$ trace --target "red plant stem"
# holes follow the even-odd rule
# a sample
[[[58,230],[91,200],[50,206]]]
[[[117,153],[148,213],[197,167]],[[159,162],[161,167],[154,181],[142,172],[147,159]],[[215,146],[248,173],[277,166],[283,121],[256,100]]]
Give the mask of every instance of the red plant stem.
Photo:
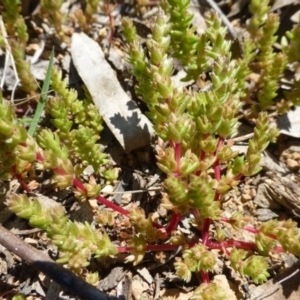
[[[249,232],[256,234],[259,233],[259,230],[251,226],[247,225],[243,227],[245,228],[244,229],[248,231]]]
[[[159,223],[152,222],[153,227],[157,229],[164,229],[162,225],[158,224]]]
[[[199,160],[202,161],[205,159],[206,154],[207,153],[201,150],[200,156]],[[196,172],[196,175],[199,176],[201,175],[201,171],[200,170]],[[203,140],[208,139],[206,138],[210,135],[206,134],[205,134],[203,138],[205,139]]]
[[[218,142],[217,148],[216,151],[216,155],[220,150],[221,148],[224,143],[224,137],[221,137],[220,135]]]
[[[192,210],[196,220],[198,220],[200,218],[200,214],[199,209],[195,208],[192,209]]]
[[[257,250],[256,244],[254,243],[241,241],[233,240],[229,240],[221,242],[217,242],[210,240],[208,240],[206,244],[206,246],[210,249],[218,249],[226,251],[227,254],[229,254],[226,248],[230,248],[234,247],[239,249],[252,250]],[[273,252],[282,253],[286,252],[282,246],[278,246],[270,250]],[[192,247],[196,244],[192,243],[188,244],[190,249]]]
[[[99,196],[95,198],[97,199],[96,200],[102,204],[122,214],[123,215],[127,216],[129,215],[129,211],[110,201],[104,198],[104,197]],[[87,191],[87,190],[82,182],[76,178],[73,178],[72,184],[77,188],[84,192],[85,194]],[[66,173],[63,169],[59,168],[54,168],[53,171],[61,175],[65,175]]]
[[[243,227],[245,228],[244,229],[248,231],[249,232],[256,234],[260,233],[259,232],[259,230],[251,226],[247,225]],[[221,221],[225,222],[230,224],[230,219],[223,217],[221,217]],[[264,234],[267,236],[273,239],[277,240],[277,239],[276,235],[272,234]]]
[[[201,151],[200,157],[200,161],[203,161],[205,158],[206,153],[203,151]],[[196,173],[197,176],[200,176],[202,171],[200,170],[199,169]]]
[[[129,215],[129,211],[119,206],[104,198],[104,197],[99,196],[95,199],[97,199],[97,201],[106,206],[122,214],[123,215],[127,216]],[[72,184],[77,188],[85,193],[87,192],[87,191],[84,185],[79,179],[75,178],[73,178]],[[53,171],[61,175],[66,175],[66,171],[58,167],[57,167],[53,169]],[[37,159],[43,162],[44,161],[44,157],[39,153],[37,153],[36,156]]]
[[[87,191],[84,185],[81,181],[76,178],[73,178],[73,180],[72,184],[77,188],[86,193]]]
[[[169,233],[170,233],[175,230],[178,224],[181,220],[181,215],[177,213],[174,211],[172,211],[172,215],[168,225],[166,227],[166,232]]]
[[[174,141],[170,140],[169,143],[170,147],[171,147],[175,148],[175,144]]]
[[[14,176],[18,181],[20,184],[23,190],[27,191],[25,192],[29,192],[31,191],[30,189],[20,174],[15,174]]]
[[[257,234],[259,233],[259,230],[251,226],[247,225],[243,228],[246,230],[252,233]],[[277,239],[276,235],[272,234],[264,234],[267,236],[273,239],[277,240]]]
[[[105,10],[107,15],[109,19],[109,24],[110,32],[109,39],[110,45],[112,42],[114,37],[115,29],[115,25],[114,18],[112,14],[112,13],[116,6],[112,4],[105,4]]]
[[[235,180],[237,181],[240,180],[243,175],[244,174],[239,174],[235,176],[234,179]]]
[[[67,173],[62,169],[58,167],[54,167],[56,168],[53,168],[53,171],[58,174],[61,175],[66,175]]]
[[[221,172],[220,163],[218,159],[217,159],[214,164],[214,169],[215,179],[218,181],[220,181],[221,176]]]
[[[114,210],[126,216],[130,215],[129,214],[129,211],[123,208],[100,196],[96,197],[97,201]],[[84,185],[81,181],[76,178],[73,178],[72,184],[77,188],[86,193],[87,191]],[[54,168],[53,171],[61,175],[65,175],[66,173],[63,169],[59,168]]]
[[[104,198],[104,197],[99,196],[95,198],[97,199],[97,201],[114,210],[115,211],[116,211],[125,216],[128,216],[130,212],[129,211],[110,201]]]
[[[172,141],[170,141],[170,145],[174,147],[175,149],[176,170],[175,175],[176,173],[176,177],[180,176],[180,168],[181,150],[181,143],[175,143]],[[175,230],[177,226],[181,219],[181,215],[176,213],[175,211],[172,211],[172,214],[171,219],[166,227],[166,233],[170,233],[174,230]]]
[[[221,176],[221,171],[219,159],[217,159],[214,164],[214,170],[215,178],[218,182],[220,180]],[[221,148],[224,142],[224,138],[223,137],[219,137],[217,148],[215,153],[216,157]]]
[[[201,162],[202,161],[205,159],[206,153],[207,152],[201,151],[200,158]]]
[[[247,225],[242,229],[248,230],[246,231],[256,234],[260,233],[259,232],[259,230],[251,226]],[[225,222],[231,224],[231,220],[230,218],[222,217],[219,219],[223,222]]]
[[[197,224],[198,223],[199,225],[199,221],[201,217],[200,214],[199,209],[195,208],[193,208],[192,211],[194,215],[196,223]],[[201,228],[199,228],[200,226],[197,227],[200,229],[201,232]]]
[[[216,191],[214,199],[216,201],[218,201],[220,197],[220,193]]]
[[[208,245],[207,244],[209,240],[209,228],[211,223],[211,219],[207,218],[204,221],[203,227],[202,230],[202,242],[204,245]]]
[[[175,152],[176,168],[176,177],[180,176],[180,166],[181,150],[181,143],[176,143],[175,146]]]
[[[121,247],[117,247],[118,251],[118,253],[120,253],[131,252],[135,250],[135,247],[129,247],[123,246]]]
[[[129,215],[129,211],[110,201],[104,198],[104,197],[99,196],[95,198],[98,202],[118,212],[123,215],[127,216]],[[83,183],[79,180],[75,178],[73,180],[73,185],[84,192],[86,192],[87,191]]]
[[[200,155],[200,159],[198,160],[203,161],[205,158],[206,153],[203,151],[201,151]],[[196,173],[197,176],[200,176],[201,174],[201,170],[198,170]]]
[[[204,223],[202,230],[202,241],[204,245],[207,245],[209,237],[209,229],[211,222],[211,220],[210,219],[206,219],[205,218]],[[221,173],[220,164],[219,160],[217,159],[214,165],[215,180],[219,181],[221,177]],[[219,137],[218,143],[215,155],[219,152],[224,142],[224,138],[223,137]],[[216,192],[215,195],[215,201],[219,200],[219,192]]]
[[[145,251],[171,251],[176,249],[180,246],[179,245],[163,244],[158,244],[156,245],[147,245],[145,249]],[[123,246],[125,247],[118,247],[118,251],[119,253],[130,252],[134,251],[137,249],[134,247],[129,247]]]
[[[44,158],[38,151],[36,154],[36,159],[42,162],[44,162]]]
[[[106,206],[116,211],[125,216],[128,216],[130,212],[116,204],[115,204],[108,200],[103,197],[99,196],[95,199],[97,199],[97,201]],[[72,184],[77,188],[86,193],[87,191],[84,185],[79,179],[75,178],[73,178]],[[56,167],[58,168],[54,168],[53,171],[61,175],[66,175],[66,173],[63,169]],[[44,161],[44,157],[39,153],[37,153],[36,156],[37,160],[41,161],[42,162]],[[153,222],[153,226],[156,228],[162,228],[162,226],[158,224],[154,223]],[[178,223],[180,220],[179,218],[179,220]],[[176,225],[177,226],[178,222]]]
[[[118,212],[123,215],[127,216],[129,215],[129,211],[110,201],[104,198],[104,197],[99,196],[95,198],[97,199],[96,200],[102,204]],[[74,178],[73,181],[73,185],[79,189],[84,192],[88,192],[87,191],[84,185],[81,181],[76,178]]]
[[[266,234],[267,236],[273,239],[277,240],[277,236],[273,234]]]
[[[178,248],[179,246],[180,245],[164,244],[160,244],[156,245],[147,245],[146,247],[146,251],[163,251],[174,250]]]
[[[210,282],[209,275],[207,271],[200,271],[201,276],[202,278],[202,282],[205,283],[209,283]]]
[[[228,247],[234,247],[242,249],[254,250],[258,249],[257,248],[255,243],[240,241],[233,240],[230,240],[223,242],[223,246]]]
[[[241,241],[233,240],[229,240],[221,242],[216,242],[209,240],[208,239],[206,246],[211,249],[219,249],[233,247],[241,249],[252,250],[256,250],[257,248],[255,243]]]
[[[273,249],[271,249],[271,251],[279,253],[283,253],[286,252],[282,246],[279,246]]]

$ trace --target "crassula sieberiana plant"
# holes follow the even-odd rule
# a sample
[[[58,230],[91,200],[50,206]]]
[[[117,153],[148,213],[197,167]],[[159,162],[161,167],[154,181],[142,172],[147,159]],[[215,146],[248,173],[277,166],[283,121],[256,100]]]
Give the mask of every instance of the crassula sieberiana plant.
[[[211,282],[217,266],[218,254],[228,261],[234,270],[258,283],[266,281],[269,275],[266,257],[273,252],[289,252],[300,256],[300,242],[296,223],[290,220],[284,221],[272,220],[264,223],[257,228],[250,226],[241,211],[225,215],[222,204],[229,190],[236,188],[244,176],[253,176],[261,170],[259,166],[261,154],[271,142],[275,142],[278,132],[271,124],[268,111],[283,113],[291,106],[299,103],[299,81],[295,80],[295,88],[284,93],[285,99],[277,96],[281,77],[285,69],[290,68],[299,57],[299,25],[292,29],[282,41],[282,51],[275,51],[273,46],[277,39],[276,34],[280,19],[274,14],[269,14],[268,1],[251,0],[250,10],[253,15],[246,28],[248,32],[244,43],[241,57],[233,58],[230,41],[225,38],[227,32],[216,13],[210,11],[206,16],[207,30],[199,36],[192,24],[192,15],[188,12],[189,0],[164,0],[151,26],[151,32],[144,45],[131,20],[123,18],[123,31],[126,42],[127,58],[136,81],[136,94],[148,107],[147,115],[151,119],[158,138],[157,147],[157,164],[166,175],[161,203],[169,212],[170,219],[158,218],[133,204],[126,209],[100,196],[101,186],[92,178],[86,183],[79,177],[86,166],[91,164],[96,175],[101,174],[101,168],[107,161],[97,144],[102,126],[102,120],[87,93],[85,101],[78,101],[76,91],[68,89],[59,72],[54,67],[52,74],[52,87],[57,95],[48,99],[46,110],[56,131],[41,127],[36,136],[31,137],[17,119],[11,106],[2,99],[0,103],[1,164],[0,169],[2,177],[19,179],[25,191],[34,169],[50,170],[59,189],[73,187],[73,192],[80,201],[95,199],[123,216],[117,225],[132,231],[133,235],[121,234],[122,241],[110,241],[109,237],[87,224],[74,223],[68,220],[63,206],[45,207],[35,198],[20,194],[11,196],[7,203],[9,209],[21,217],[28,219],[31,225],[45,230],[59,250],[58,262],[66,264],[77,273],[83,273],[93,255],[98,258],[123,252],[130,253],[126,260],[138,265],[147,251],[167,251],[181,249],[174,264],[177,275],[189,282],[194,273],[199,273],[202,282],[190,299],[227,299],[226,293],[215,283]],[[232,136],[237,133],[242,108],[251,104],[252,122],[255,118],[253,134],[245,154],[234,152]],[[192,240],[176,230],[179,223],[188,213],[193,215],[192,222],[198,233]],[[246,230],[254,235],[251,242],[229,238],[223,228],[224,223],[231,225],[232,231]],[[172,80],[175,59],[180,62],[185,73],[184,81],[188,81],[187,87],[178,87]],[[99,211],[96,217],[99,226],[107,224],[114,226],[114,213]],[[245,84],[250,73],[255,71],[259,75],[254,87],[249,90]],[[106,174],[110,181],[115,175],[113,171]]]

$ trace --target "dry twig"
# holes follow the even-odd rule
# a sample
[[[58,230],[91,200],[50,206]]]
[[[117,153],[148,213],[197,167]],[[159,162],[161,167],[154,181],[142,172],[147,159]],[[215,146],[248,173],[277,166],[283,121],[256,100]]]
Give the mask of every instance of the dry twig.
[[[0,225],[0,244],[23,259],[53,280],[70,291],[78,297],[85,300],[118,300],[118,298],[109,296],[101,292],[97,289],[91,285],[79,278],[69,270],[68,270],[57,264],[46,255],[42,252],[38,250],[27,244],[18,238],[9,231]]]

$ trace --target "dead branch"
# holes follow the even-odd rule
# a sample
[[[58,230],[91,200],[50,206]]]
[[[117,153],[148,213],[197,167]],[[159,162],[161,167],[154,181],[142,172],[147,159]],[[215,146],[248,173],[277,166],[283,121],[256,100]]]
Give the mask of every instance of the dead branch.
[[[37,269],[42,272],[50,278],[58,283],[80,298],[86,300],[118,300],[118,298],[109,296],[101,292],[96,288],[79,278],[69,270],[66,269],[59,265],[42,252],[27,244],[2,226],[0,224],[0,244],[6,248],[26,261]]]

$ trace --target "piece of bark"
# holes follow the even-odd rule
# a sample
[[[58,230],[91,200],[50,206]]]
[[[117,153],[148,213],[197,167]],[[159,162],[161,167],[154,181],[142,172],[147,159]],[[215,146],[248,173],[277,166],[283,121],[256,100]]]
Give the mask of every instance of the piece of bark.
[[[71,271],[64,268],[56,263],[45,254],[22,241],[5,228],[0,225],[0,244],[23,259],[50,278],[58,283],[70,291],[81,299],[88,300],[118,300],[118,298],[109,296],[101,292],[97,289],[91,285],[81,279],[71,272]]]
[[[267,189],[269,194],[272,198],[274,200],[286,208],[294,215],[297,217],[300,217],[300,187],[295,182],[291,181],[291,179],[284,177],[272,172],[267,173],[268,177],[265,181],[265,185]]]
[[[116,76],[114,71],[105,59],[103,52],[99,45],[93,40],[83,33],[74,33],[72,37],[71,54],[73,61],[78,73],[88,89],[96,106],[107,125],[126,152],[130,152],[135,149],[148,145],[154,135],[154,131],[151,122],[141,112],[134,101],[133,102],[122,88]]]
[[[123,267],[116,267],[111,270],[109,275],[103,279],[99,281],[98,288],[104,291],[108,291],[108,290],[112,289],[117,286],[117,285],[122,279],[125,275],[125,271],[124,271]]]

